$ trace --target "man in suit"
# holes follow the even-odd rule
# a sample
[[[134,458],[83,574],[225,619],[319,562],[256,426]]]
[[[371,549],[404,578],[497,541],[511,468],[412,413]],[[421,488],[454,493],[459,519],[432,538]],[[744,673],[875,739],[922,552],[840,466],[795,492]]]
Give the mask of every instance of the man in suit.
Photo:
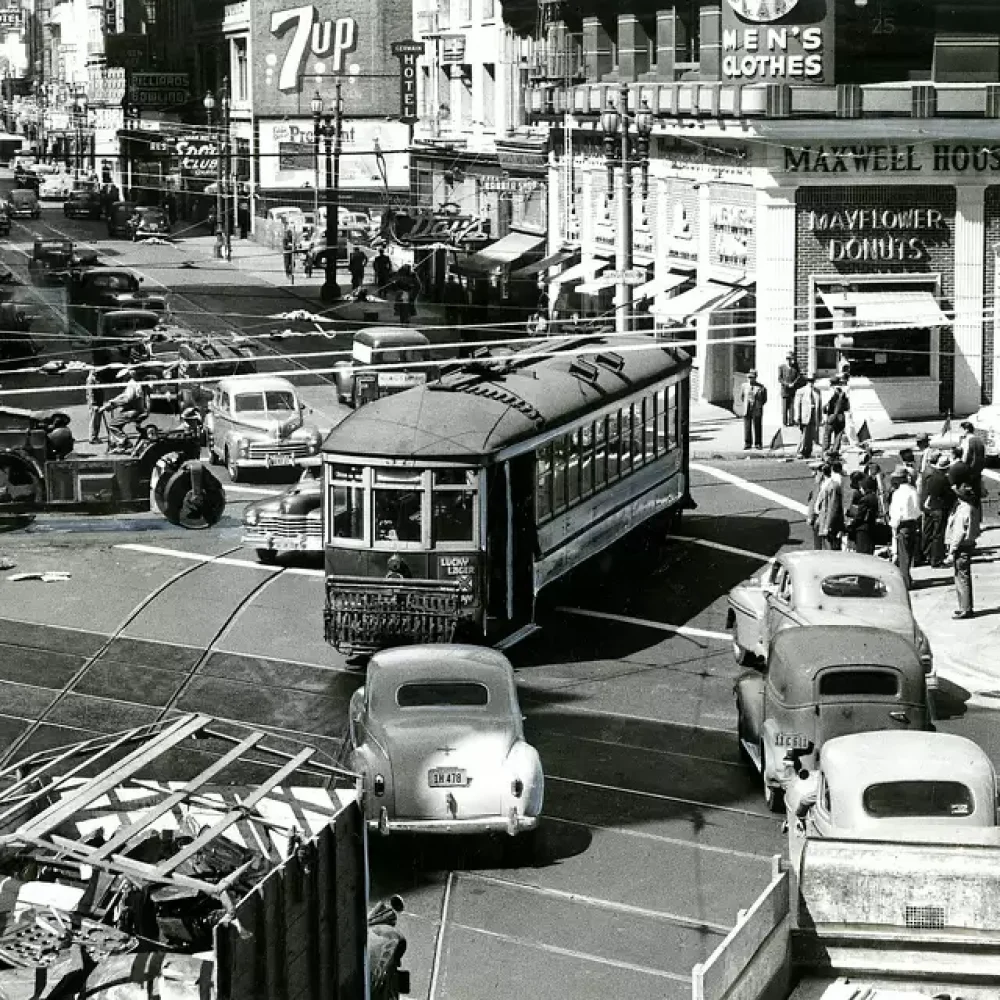
[[[795,394],[793,410],[794,421],[802,432],[797,457],[807,459],[811,458],[813,446],[819,437],[822,420],[822,404],[821,393],[815,386],[816,374],[810,371],[805,383]]]
[[[762,422],[763,410],[767,400],[767,389],[757,381],[758,372],[753,368],[748,374],[748,381],[742,386],[741,397],[744,413],[744,450],[750,450],[752,446],[758,450],[762,450]]]
[[[796,359],[794,352],[789,352],[785,363],[779,366],[778,374],[782,403],[782,418],[783,426],[790,427],[795,424],[794,411],[794,401],[797,391],[802,387],[804,380]]]
[[[969,482],[978,499],[982,496],[982,473],[985,466],[986,458],[985,446],[982,438],[976,435],[973,424],[969,421],[963,421],[960,426],[962,431],[961,445],[962,451],[962,459],[968,467],[969,473]]]
[[[945,530],[947,519],[954,502],[954,495],[946,473],[951,463],[947,455],[939,456],[929,466],[923,477],[921,492],[922,500],[922,525],[921,536],[923,548],[923,562],[936,568],[942,566],[945,556]]]
[[[824,407],[823,436],[822,445],[824,452],[830,450],[839,451],[841,442],[846,426],[846,416],[850,409],[850,402],[841,379],[832,380],[833,392]]]

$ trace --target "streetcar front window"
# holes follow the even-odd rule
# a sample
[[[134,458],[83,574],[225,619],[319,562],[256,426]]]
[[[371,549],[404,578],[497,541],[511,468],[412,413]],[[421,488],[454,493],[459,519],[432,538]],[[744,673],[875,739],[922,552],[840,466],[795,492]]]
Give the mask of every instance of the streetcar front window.
[[[423,479],[421,471],[408,469],[376,469],[373,502],[374,538],[376,542],[405,543],[420,543],[422,539],[423,497]]]
[[[474,511],[475,490],[457,490],[444,492],[435,491],[433,503],[433,532],[435,542],[466,542],[471,543],[474,539]]]
[[[331,496],[332,508],[332,533],[334,538],[363,540],[364,534],[365,493],[363,487],[334,483]]]

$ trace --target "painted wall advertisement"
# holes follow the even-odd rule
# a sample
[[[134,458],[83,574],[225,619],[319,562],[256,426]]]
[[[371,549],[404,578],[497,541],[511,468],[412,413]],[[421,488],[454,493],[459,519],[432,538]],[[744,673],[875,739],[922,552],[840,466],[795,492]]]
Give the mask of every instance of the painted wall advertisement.
[[[345,119],[343,123],[343,137],[340,161],[340,186],[346,189],[384,188],[385,184],[375,151],[381,151],[388,187],[396,189],[409,188],[408,159],[408,126],[395,122]],[[316,179],[314,124],[311,118],[287,121],[260,121],[260,185],[265,188],[300,188],[314,186]],[[325,184],[325,140],[321,139],[319,163],[319,184],[321,191]]]
[[[721,79],[733,83],[834,84],[834,0],[724,0],[722,7],[722,38]]]
[[[345,114],[398,116],[400,103],[400,68],[391,51],[391,44],[409,37],[412,21],[412,0],[318,0],[316,4],[294,5],[278,0],[254,0],[251,19],[255,112],[260,116],[309,115],[311,99],[317,90],[325,99],[332,100],[334,80],[342,81]]]

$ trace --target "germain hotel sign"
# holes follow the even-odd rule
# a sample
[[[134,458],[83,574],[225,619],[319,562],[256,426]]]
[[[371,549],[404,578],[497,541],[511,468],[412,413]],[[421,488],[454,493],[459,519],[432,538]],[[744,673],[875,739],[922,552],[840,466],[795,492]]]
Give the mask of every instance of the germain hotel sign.
[[[832,174],[872,175],[881,174],[953,173],[970,174],[1000,172],[1000,145],[984,146],[980,143],[960,144],[931,143],[927,144],[853,144],[785,147],[783,154],[783,168],[786,173],[823,175]]]

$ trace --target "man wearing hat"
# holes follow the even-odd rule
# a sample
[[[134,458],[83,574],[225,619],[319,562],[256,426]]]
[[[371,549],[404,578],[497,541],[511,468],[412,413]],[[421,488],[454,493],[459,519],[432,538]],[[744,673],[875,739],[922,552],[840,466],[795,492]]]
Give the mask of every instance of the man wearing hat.
[[[949,518],[946,533],[946,543],[948,550],[948,559],[954,565],[954,581],[958,606],[952,616],[957,619],[967,619],[973,617],[973,588],[971,572],[971,559],[980,530],[981,518],[978,500],[972,487],[964,483],[956,488],[957,500]]]
[[[922,529],[921,533],[924,563],[936,568],[943,565],[945,553],[945,529],[948,516],[954,501],[954,496],[947,475],[950,460],[947,454],[941,454],[935,450],[931,450],[927,469],[922,478],[922,486],[920,492],[922,500]]]
[[[816,373],[810,372],[804,384],[796,393],[794,399],[794,419],[801,432],[800,444],[797,453],[798,458],[808,459],[811,457],[814,443],[818,440],[822,422],[822,404],[821,393],[816,387]]]
[[[920,521],[920,508],[911,470],[905,464],[898,464],[890,477],[895,488],[890,502],[889,521],[895,539],[897,562],[908,590],[912,588],[911,568],[916,554]]]
[[[104,404],[101,409],[105,412],[112,410],[117,411],[116,415],[108,420],[108,448],[121,447],[125,440],[125,427],[147,413],[148,407],[145,387],[137,378],[134,368],[126,367],[119,371],[117,378],[127,380],[125,387],[120,393]]]
[[[783,426],[790,427],[795,424],[794,411],[794,402],[796,393],[804,383],[804,379],[793,350],[787,354],[786,362],[779,367],[778,374],[782,403],[782,418]]]
[[[838,379],[832,382],[833,392],[823,408],[824,417],[823,424],[823,438],[822,445],[824,450],[832,449],[839,452],[840,445],[846,426],[847,415],[850,410],[850,402],[842,380]]]
[[[767,389],[757,381],[758,374],[756,369],[751,369],[741,391],[741,403],[743,407],[744,435],[744,450],[750,450],[752,446],[758,450],[762,450],[762,420],[764,407],[767,401]]]
[[[975,432],[974,425],[969,421],[963,421],[960,426],[962,431],[962,435],[960,443],[962,450],[962,460],[969,468],[969,481],[978,498],[982,496],[982,474],[986,461],[986,455],[984,442]]]

